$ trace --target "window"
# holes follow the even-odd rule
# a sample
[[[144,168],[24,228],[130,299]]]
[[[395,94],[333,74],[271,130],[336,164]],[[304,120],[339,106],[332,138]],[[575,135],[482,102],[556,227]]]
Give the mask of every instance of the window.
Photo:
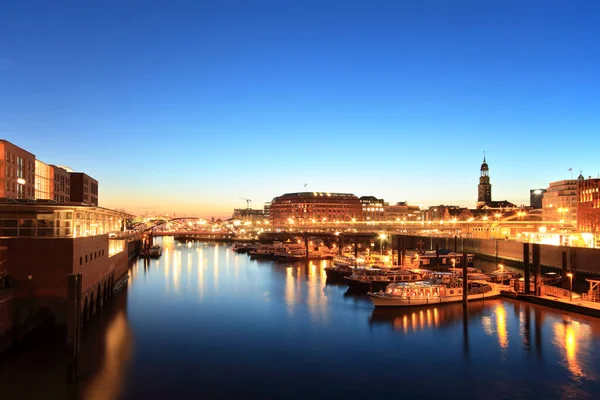
[[[88,261],[88,257],[86,254],[85,259],[86,264]]]
[[[80,265],[82,265],[83,257],[80,257]]]

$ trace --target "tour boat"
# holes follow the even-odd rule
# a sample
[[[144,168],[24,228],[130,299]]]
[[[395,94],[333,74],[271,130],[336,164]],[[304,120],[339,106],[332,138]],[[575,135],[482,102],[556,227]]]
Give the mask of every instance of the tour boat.
[[[358,264],[357,260],[353,257],[343,256],[335,256],[331,265],[324,268],[328,279],[333,280],[341,280],[345,277],[350,276]]]
[[[349,276],[344,277],[344,280],[349,287],[356,291],[361,291],[365,292],[383,289],[390,284],[396,282],[419,281],[427,278],[428,276],[423,272],[415,272],[408,270],[386,270],[379,268],[368,268],[356,271]]]
[[[373,291],[368,293],[375,307],[399,307],[422,306],[441,303],[458,302],[463,300],[463,283],[459,280],[454,280],[444,283],[439,283],[432,281],[402,282],[389,284],[386,289],[378,292]],[[467,297],[468,301],[479,300],[499,296],[501,286],[495,284],[483,282],[470,281],[468,284],[468,292]]]

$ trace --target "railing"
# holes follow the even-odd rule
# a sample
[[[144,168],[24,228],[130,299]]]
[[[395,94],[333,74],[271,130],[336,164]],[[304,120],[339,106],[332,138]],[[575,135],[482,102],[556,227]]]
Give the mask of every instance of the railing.
[[[596,291],[590,291],[587,293],[583,293],[582,295],[582,299],[587,301],[596,302],[600,302],[600,292]]]
[[[545,285],[541,286],[541,294],[544,295],[553,296],[561,298],[569,298],[571,294],[569,290],[564,289],[552,286],[548,286]]]

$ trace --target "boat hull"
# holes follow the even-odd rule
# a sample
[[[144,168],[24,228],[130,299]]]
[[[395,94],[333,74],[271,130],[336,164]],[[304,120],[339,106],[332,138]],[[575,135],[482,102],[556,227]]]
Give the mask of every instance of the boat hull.
[[[415,307],[441,304],[448,303],[459,302],[463,300],[463,295],[444,296],[428,298],[406,298],[387,296],[385,294],[375,293],[368,293],[375,307]],[[497,297],[501,294],[499,290],[492,290],[487,292],[468,295],[468,301],[474,301],[487,299]]]
[[[380,290],[384,290],[392,281],[370,281],[372,282],[359,281],[354,279],[350,279],[350,277],[344,277],[344,280],[349,287],[353,290],[351,291],[366,293],[370,291],[375,292]]]

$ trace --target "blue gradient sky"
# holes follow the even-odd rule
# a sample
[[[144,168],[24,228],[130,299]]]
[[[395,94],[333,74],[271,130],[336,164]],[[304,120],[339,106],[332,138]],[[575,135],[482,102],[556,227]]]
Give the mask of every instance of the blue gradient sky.
[[[426,205],[445,203],[474,207],[482,152],[487,151],[494,199],[528,204],[529,189],[547,186],[550,181],[570,178],[571,172],[596,176],[600,170],[598,147],[600,143],[600,1],[336,1],[332,0],[274,1],[23,1],[4,2],[0,20],[0,136],[30,151],[45,162],[71,166],[100,180],[100,205],[138,213],[155,212],[217,216],[229,216],[233,208],[247,205],[240,197],[252,198],[254,208],[285,192],[304,191],[340,191]]]

